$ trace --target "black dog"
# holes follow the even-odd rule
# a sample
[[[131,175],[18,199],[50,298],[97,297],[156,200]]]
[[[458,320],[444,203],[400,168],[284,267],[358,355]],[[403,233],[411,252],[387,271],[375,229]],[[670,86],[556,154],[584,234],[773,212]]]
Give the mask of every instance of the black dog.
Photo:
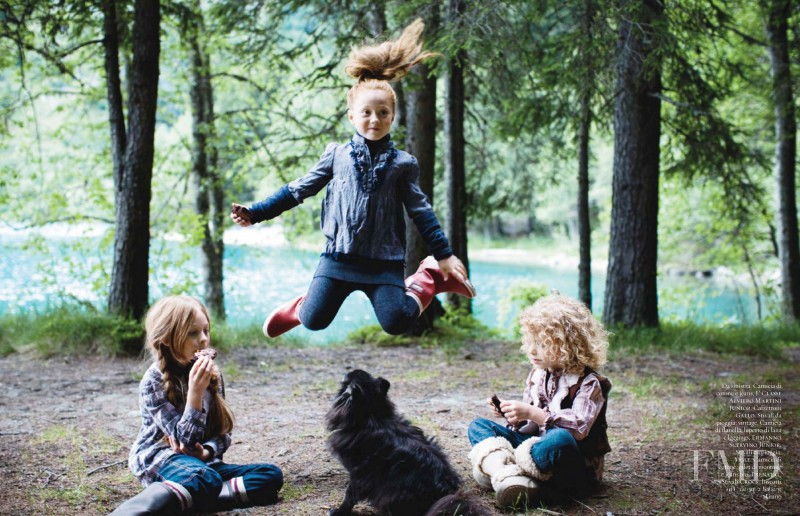
[[[346,375],[327,415],[327,427],[332,433],[328,440],[329,449],[351,475],[344,500],[338,509],[331,509],[329,516],[351,515],[353,506],[363,499],[384,513],[396,516],[447,515],[482,516],[487,514],[483,508],[471,503],[459,493],[461,480],[450,464],[445,454],[438,444],[427,438],[421,430],[396,413],[394,405],[386,396],[390,383],[382,378],[375,378],[365,371],[355,370]]]

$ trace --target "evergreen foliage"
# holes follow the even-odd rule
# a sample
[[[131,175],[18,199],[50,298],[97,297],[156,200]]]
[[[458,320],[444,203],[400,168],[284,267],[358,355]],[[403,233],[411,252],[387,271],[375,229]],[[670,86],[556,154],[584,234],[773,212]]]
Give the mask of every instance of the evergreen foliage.
[[[190,89],[192,68],[181,33],[187,9],[202,9],[205,25],[203,36],[214,94],[214,145],[225,203],[256,201],[303,172],[316,161],[327,143],[349,138],[344,98],[348,83],[341,66],[352,45],[394,34],[414,17],[444,13],[444,2],[425,0],[336,1],[296,0],[291,2],[218,0],[210,3],[162,1],[161,57],[150,217],[150,299],[174,292],[200,293],[201,275],[186,267],[204,236],[209,216],[197,213],[191,177],[192,143]],[[505,2],[467,0],[458,24],[444,23],[426,45],[443,55],[430,70],[439,82],[438,114],[444,113],[443,67],[459,55],[464,61],[465,214],[468,226],[502,234],[502,220],[520,216],[536,235],[576,234],[576,175],[582,94],[590,99],[589,207],[593,256],[605,254],[611,220],[611,142],[614,136],[615,65],[621,3],[604,0]],[[759,317],[767,321],[781,298],[778,213],[774,200],[775,119],[765,27],[770,3],[686,1],[664,3],[663,17],[652,27],[655,50],[643,70],[657,66],[661,74],[658,198],[658,275],[670,270],[728,270],[751,279],[749,293],[759,302]],[[2,0],[0,4],[0,200],[4,223],[13,228],[43,228],[55,222],[99,226],[102,236],[93,244],[98,255],[108,255],[114,241],[115,195],[103,56],[103,2]],[[134,1],[114,2],[120,20],[121,96],[129,102]],[[307,202],[280,218],[290,238],[317,235],[319,202]],[[76,259],[69,271],[103,296],[108,295],[112,264]],[[789,64],[795,75],[800,56],[797,8],[787,17]],[[445,213],[441,130],[440,126],[434,191],[437,213]],[[167,237],[183,241],[178,252],[168,250]],[[592,31],[583,25],[588,7],[593,7]],[[53,282],[61,270],[55,266],[42,273]],[[86,257],[86,240],[80,240],[76,253]],[[404,128],[399,126],[393,137],[401,145]],[[797,80],[789,85],[796,97]],[[382,22],[387,32],[375,31]]]

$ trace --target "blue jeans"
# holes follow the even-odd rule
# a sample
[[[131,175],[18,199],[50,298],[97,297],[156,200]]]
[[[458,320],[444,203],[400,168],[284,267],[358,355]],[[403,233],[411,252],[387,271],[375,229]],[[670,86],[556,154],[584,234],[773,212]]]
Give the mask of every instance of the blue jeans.
[[[371,284],[351,282],[318,276],[313,279],[299,313],[300,322],[309,330],[319,330],[327,328],[333,320],[345,299],[355,290],[362,290],[370,299],[381,327],[387,334],[400,335],[407,331],[419,315],[418,303],[405,293],[405,288],[394,285]]]
[[[249,503],[253,505],[265,505],[276,501],[278,492],[283,484],[283,473],[277,466],[270,464],[258,464],[240,465],[220,463],[208,464],[195,457],[182,454],[177,454],[170,457],[159,470],[156,477],[158,481],[168,480],[181,485],[190,493],[193,501],[192,508],[198,511],[209,510],[214,507],[224,482],[236,477],[243,477]]]
[[[592,468],[586,465],[584,458],[578,448],[577,442],[567,430],[560,428],[555,428],[547,431],[540,441],[534,444],[531,449],[532,458],[537,467],[543,472],[552,472],[553,476],[551,484],[555,501],[559,501],[559,498],[584,497],[590,493],[596,482]],[[493,421],[484,418],[480,418],[473,421],[468,428],[468,437],[472,446],[488,438],[495,437],[501,437],[509,441],[514,449],[532,436],[511,430]]]

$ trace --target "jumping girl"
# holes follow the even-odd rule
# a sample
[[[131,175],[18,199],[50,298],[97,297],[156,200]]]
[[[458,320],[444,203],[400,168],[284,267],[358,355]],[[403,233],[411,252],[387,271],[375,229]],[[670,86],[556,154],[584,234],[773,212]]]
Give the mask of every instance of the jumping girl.
[[[233,203],[231,220],[243,227],[274,218],[328,187],[322,204],[321,228],[326,238],[326,247],[308,291],[272,312],[265,320],[263,331],[267,337],[277,337],[302,323],[309,330],[322,330],[331,323],[347,296],[357,290],[365,291],[385,332],[392,334],[404,333],[438,293],[453,292],[472,298],[476,295],[465,266],[453,253],[428,200],[418,185],[420,171],[415,157],[394,147],[389,134],[396,110],[396,94],[388,82],[404,77],[414,65],[434,54],[422,51],[421,33],[425,25],[417,19],[394,41],[353,49],[345,71],[357,81],[347,93],[348,117],[357,132],[344,144],[329,144],[319,161],[306,175],[291,182],[263,201],[248,207]],[[423,260],[417,272],[404,281],[405,231],[403,208],[414,222],[433,255]]]

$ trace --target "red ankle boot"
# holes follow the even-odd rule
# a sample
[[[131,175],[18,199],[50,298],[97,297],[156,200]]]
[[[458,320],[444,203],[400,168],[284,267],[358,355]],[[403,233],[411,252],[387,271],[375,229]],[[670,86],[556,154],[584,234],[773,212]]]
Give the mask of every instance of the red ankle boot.
[[[406,294],[416,300],[420,308],[420,314],[427,308],[435,295],[441,293],[455,293],[470,298],[475,298],[476,290],[467,277],[462,280],[452,273],[446,281],[439,267],[437,260],[430,255],[421,262],[417,271],[405,280],[406,288]]]
[[[299,318],[299,310],[306,295],[302,295],[281,306],[271,313],[266,319],[262,328],[264,335],[270,338],[274,338],[287,332],[297,326],[301,324]]]

